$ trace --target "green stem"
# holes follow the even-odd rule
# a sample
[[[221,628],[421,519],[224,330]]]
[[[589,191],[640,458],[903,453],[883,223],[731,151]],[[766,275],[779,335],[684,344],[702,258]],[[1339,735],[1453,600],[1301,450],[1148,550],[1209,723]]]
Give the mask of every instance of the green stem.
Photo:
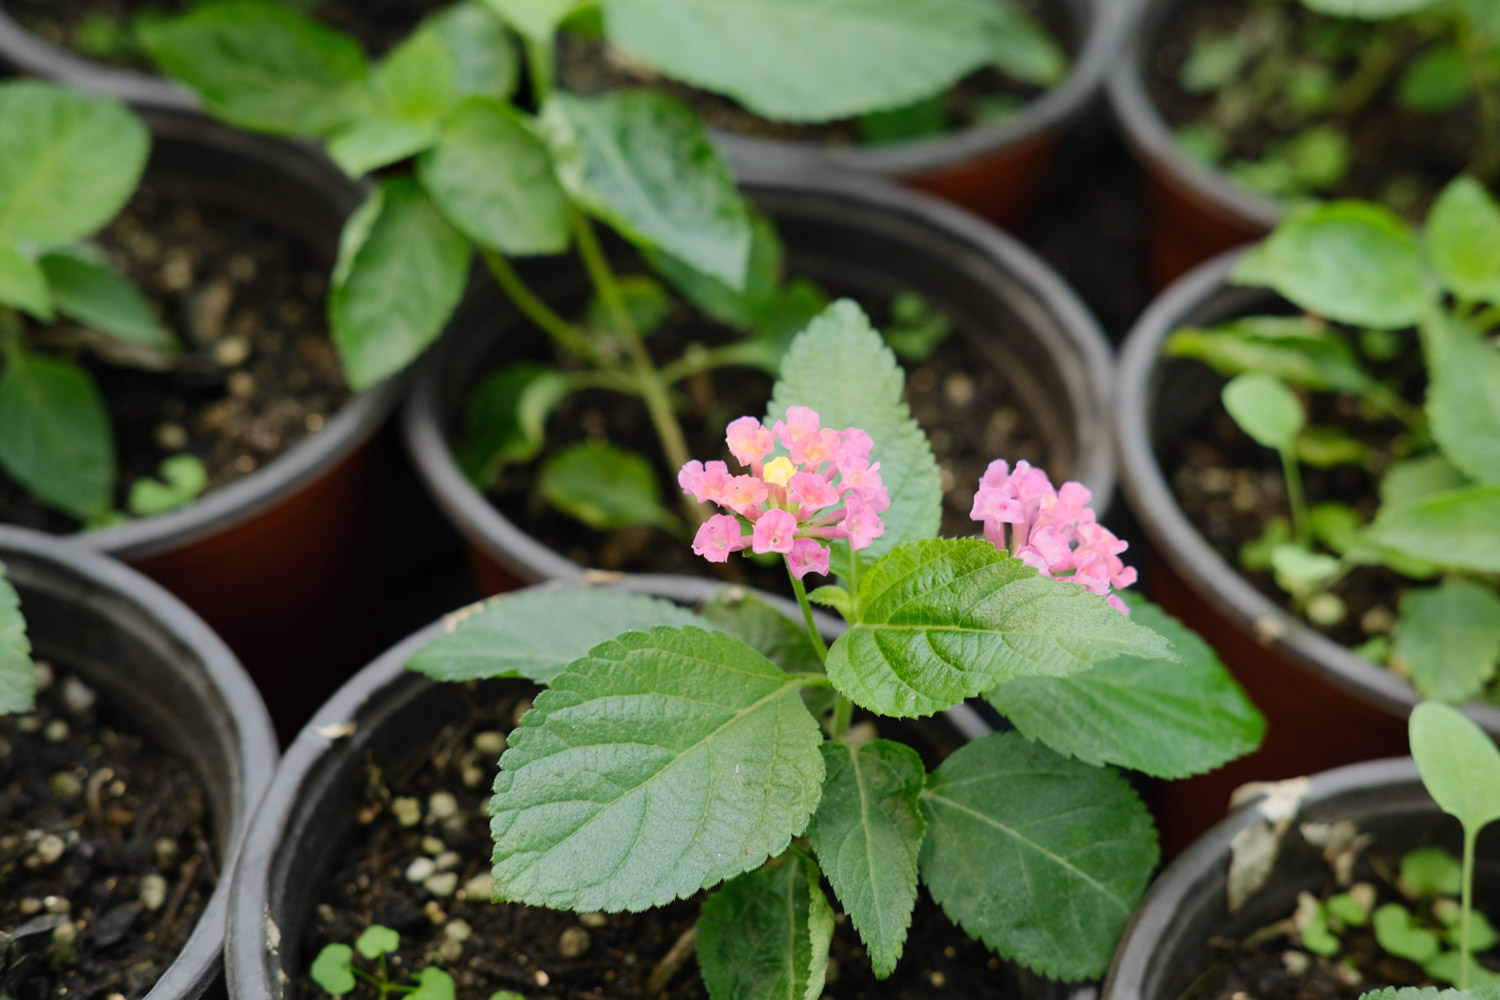
[[[1312,542],[1311,523],[1301,476],[1294,453],[1290,448],[1280,452],[1292,515],[1294,534],[1299,545],[1310,549]]]
[[[1340,87],[1331,104],[1331,109],[1337,118],[1347,119],[1359,113],[1382,88],[1392,72],[1404,58],[1406,46],[1404,38],[1395,32],[1381,33],[1364,51],[1356,68]]]
[[[857,595],[860,569],[860,558],[857,551],[851,547],[848,572],[846,577],[847,591],[853,597]]]
[[[1460,990],[1467,989],[1469,984],[1469,972],[1471,960],[1471,918],[1475,847],[1478,830],[1466,827],[1464,831],[1463,879],[1462,888],[1460,936],[1460,969],[1458,986]]]
[[[528,38],[525,42],[525,51],[534,102],[539,109],[545,103],[554,89],[555,69],[555,41],[551,39],[544,42]]]
[[[841,693],[837,694],[831,728],[831,738],[837,739],[845,735],[850,727],[852,718],[853,702]]]
[[[812,609],[806,593],[805,587],[801,580],[792,573],[788,565],[788,573],[799,605],[803,613],[806,628],[821,662],[826,662],[827,656],[827,648],[821,635],[815,624]]]
[[[600,367],[608,367],[609,363],[582,331],[559,315],[528,287],[504,255],[487,248],[481,248],[481,255],[499,286],[524,315],[556,341],[564,349]]]
[[[671,385],[697,374],[726,366],[762,367],[766,352],[764,346],[747,342],[727,345],[715,348],[694,351],[660,369],[660,377],[664,383]]]

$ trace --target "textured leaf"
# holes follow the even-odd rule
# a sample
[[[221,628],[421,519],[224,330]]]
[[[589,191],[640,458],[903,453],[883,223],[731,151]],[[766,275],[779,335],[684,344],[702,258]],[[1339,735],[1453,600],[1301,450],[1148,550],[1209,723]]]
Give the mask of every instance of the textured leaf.
[[[454,444],[455,454],[467,477],[481,490],[487,490],[507,464],[530,461],[540,454],[545,440],[545,423],[552,410],[571,391],[568,377],[559,370],[521,362],[487,376],[471,394],[467,402],[463,431]]]
[[[43,257],[40,263],[52,291],[58,311],[87,326],[112,337],[164,351],[175,351],[179,345],[174,335],[163,326],[140,291],[124,277],[104,263],[78,252],[56,252]]]
[[[1307,7],[1317,13],[1334,16],[1353,17],[1375,20],[1403,15],[1432,6],[1437,0],[1302,0]]]
[[[803,623],[792,619],[751,592],[735,588],[726,590],[701,608],[700,613],[713,627],[741,639],[783,670],[795,673],[822,673],[823,665]]]
[[[445,682],[517,676],[545,684],[596,646],[628,631],[646,632],[654,626],[708,626],[708,621],[669,601],[618,591],[573,588],[523,591],[494,598],[447,619],[450,633],[421,649],[405,664],[406,668]]]
[[[46,276],[39,264],[8,245],[0,242],[0,307],[9,307],[22,310],[45,322],[51,321],[54,316],[54,307]]]
[[[0,716],[29,711],[33,703],[35,687],[34,670],[30,655],[30,645],[26,632],[26,624],[19,605],[19,597],[7,578],[4,564],[0,562]]]
[[[1408,504],[1382,507],[1366,536],[1369,542],[1411,558],[1451,568],[1500,574],[1500,486],[1474,486],[1428,496]]]
[[[709,143],[697,115],[681,103],[653,91],[623,91],[592,98],[555,94],[543,110],[541,122],[562,185],[576,203],[640,246],[658,248],[735,289],[744,288],[752,235],[748,208],[721,157]]]
[[[764,214],[751,207],[750,215],[752,237],[743,289],[732,288],[722,280],[699,270],[691,264],[658,250],[646,250],[645,257],[650,266],[701,311],[722,322],[743,329],[752,328],[773,307],[783,269],[784,249],[773,223]]]
[[[1265,721],[1202,638],[1154,605],[1139,599],[1131,600],[1132,620],[1169,639],[1182,662],[1121,656],[1069,677],[1032,677],[1011,681],[986,693],[987,700],[1029,738],[1063,754],[1093,765],[1113,764],[1162,778],[1181,778],[1211,770],[1256,748],[1264,733]]]
[[[1405,223],[1387,209],[1365,202],[1341,201],[1291,213],[1265,241],[1244,257],[1234,273],[1236,283],[1269,286],[1297,305],[1326,318],[1353,325],[1392,330],[1414,325],[1435,300],[1420,245]]]
[[[1449,289],[1462,298],[1478,301],[1500,302],[1500,207],[1480,183],[1467,176],[1460,176],[1444,190],[1430,210],[1425,233],[1425,241],[1429,259]]]
[[[161,69],[197,92],[213,115],[245,129],[288,135],[322,135],[374,111],[374,96],[369,89],[370,68],[358,43],[281,4],[257,0],[226,0],[197,6],[179,18],[141,21],[134,30]]]
[[[1500,985],[1491,985],[1487,984],[1463,990],[1451,989],[1440,989],[1436,987],[1393,987],[1367,992],[1361,995],[1360,1000],[1500,1000]]]
[[[89,236],[116,216],[136,189],[149,153],[150,137],[144,125],[119,102],[88,97],[51,85],[33,82],[13,82],[0,85],[0,196],[0,235],[6,242],[23,241],[46,246],[70,242]]]
[[[1074,674],[1121,655],[1173,658],[1167,640],[1140,626],[1076,584],[1040,577],[1035,570],[981,540],[932,540],[906,544],[870,568],[860,582],[853,623],[830,650],[826,669],[836,688],[860,706],[888,717],[927,716],[1018,677]]]
[[[1393,630],[1392,664],[1408,672],[1421,696],[1453,704],[1478,696],[1500,668],[1500,599],[1493,588],[1470,580],[1450,578],[1435,587],[1408,590],[1401,599],[1400,616]]]
[[[801,678],[786,674],[739,640],[721,633],[653,628],[650,634],[630,633],[598,647],[555,677],[511,736],[491,801],[495,885],[499,898],[574,910],[639,910],[667,903],[759,866],[803,831],[820,795],[824,774],[819,726],[801,703]]]
[[[877,978],[889,977],[902,953],[917,894],[919,854],[926,826],[918,802],[927,777],[918,753],[903,744],[877,739],[857,748],[838,742],[827,742],[822,747],[827,773],[823,796],[808,831],[809,839],[836,895],[865,944]]]
[[[644,456],[601,442],[583,442],[569,447],[555,454],[542,465],[537,489],[541,496],[555,508],[597,530],[611,530],[639,525],[655,525],[674,531],[680,524],[679,520],[661,505],[659,483],[655,472]]]
[[[559,25],[575,10],[584,5],[587,0],[482,0],[485,4],[522,34],[536,41],[550,43]]]
[[[550,154],[509,105],[499,100],[473,98],[465,102],[446,123],[440,143],[420,160],[417,173],[425,190],[451,223],[476,243],[513,256],[561,253],[569,244],[567,197],[553,175]]]
[[[1262,446],[1283,451],[1291,449],[1306,423],[1306,413],[1300,400],[1281,380],[1269,375],[1251,372],[1234,377],[1223,389],[1222,398],[1226,409],[1240,429]]]
[[[434,120],[399,120],[384,118],[371,118],[356,121],[332,134],[326,145],[327,154],[350,176],[358,178],[373,170],[396,163],[423,152],[436,144],[441,136],[441,126]]]
[[[102,398],[88,373],[72,364],[17,350],[8,354],[8,363],[0,375],[0,468],[44,502],[82,521],[110,508],[115,477],[115,455],[108,415]]]
[[[819,413],[823,427],[861,429],[872,437],[871,461],[881,463],[881,473],[892,506],[882,515],[885,532],[860,554],[863,559],[877,559],[903,542],[934,538],[940,527],[942,492],[940,474],[929,443],[903,399],[904,375],[895,357],[855,303],[843,300],[834,303],[797,338],[787,353],[768,409],[767,424],[783,418],[789,405],[808,406]],[[838,543],[836,550],[847,551],[847,543]]]
[[[1165,345],[1169,356],[1190,357],[1203,361],[1223,375],[1234,376],[1251,371],[1273,376],[1293,385],[1321,391],[1366,392],[1374,382],[1360,364],[1347,340],[1325,326],[1307,317],[1251,317],[1234,320],[1212,329],[1187,328],[1173,333]]]
[[[1004,55],[1003,44],[1014,29],[1013,14],[1003,5],[984,0],[869,0],[613,0],[604,6],[607,37],[670,78],[729,96],[765,118],[788,121],[825,121],[908,104],[937,92]]]
[[[461,297],[468,278],[471,249],[466,239],[451,227],[410,177],[387,180],[346,224],[329,303],[331,328],[351,385],[357,389],[369,386],[407,366],[439,334]]]
[[[1450,462],[1477,482],[1500,485],[1500,350],[1486,341],[1479,333],[1445,312],[1423,325],[1422,334],[1430,378],[1426,407],[1433,435]]]
[[[822,994],[834,922],[833,913],[821,889],[818,865],[800,851],[792,848],[777,865],[739,876],[705,901],[698,923],[698,963],[712,1000],[816,1000]]]
[[[951,920],[1001,954],[1051,978],[1072,981],[1100,977],[1157,861],[1156,836],[1148,813],[1127,782],[1116,773],[1070,761],[1013,733],[991,735],[963,746],[931,775],[920,802],[928,825],[920,861],[921,880]]]
[[[1478,725],[1454,708],[1436,702],[1424,702],[1413,710],[1409,722],[1411,749],[1425,788],[1442,810],[1457,818],[1469,835],[1476,835],[1481,828],[1500,817],[1500,751]]]
[[[422,21],[422,30],[433,33],[446,46],[450,58],[454,98],[461,99],[471,96],[507,98],[514,92],[519,78],[520,60],[514,40],[501,21],[478,0],[468,0],[439,11]]]

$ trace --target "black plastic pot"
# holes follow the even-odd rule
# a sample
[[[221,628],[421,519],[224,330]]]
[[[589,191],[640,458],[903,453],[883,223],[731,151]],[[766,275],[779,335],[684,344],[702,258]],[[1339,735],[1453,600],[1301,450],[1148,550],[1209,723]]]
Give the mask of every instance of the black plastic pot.
[[[1206,637],[1268,720],[1267,736],[1260,750],[1211,774],[1157,789],[1172,802],[1160,815],[1170,855],[1222,814],[1231,790],[1243,781],[1291,777],[1353,762],[1400,754],[1406,747],[1406,718],[1420,699],[1408,681],[1361,658],[1308,625],[1256,589],[1199,534],[1180,507],[1162,471],[1162,457],[1172,452],[1181,436],[1215,407],[1225,380],[1199,361],[1162,357],[1164,340],[1180,327],[1210,325],[1238,316],[1287,308],[1283,300],[1267,290],[1229,286],[1226,280],[1239,255],[1229,254],[1204,265],[1162,295],[1143,316],[1122,347],[1113,418],[1125,497],[1151,543],[1146,582],[1152,598]],[[1463,710],[1495,737],[1500,739],[1500,707],[1475,702]]]
[[[38,533],[0,526],[0,559],[19,594],[35,656],[66,668],[97,690],[102,702],[139,732],[193,764],[207,791],[221,876],[204,913],[181,952],[147,995],[147,1000],[193,1000],[203,995],[220,973],[232,870],[254,807],[269,782],[276,763],[276,743],[267,713],[252,683],[226,646],[177,599],[130,569],[69,542]]]
[[[1132,150],[1144,166],[1149,182],[1151,275],[1158,290],[1208,258],[1266,234],[1283,213],[1280,203],[1234,184],[1226,175],[1185,154],[1149,95],[1146,80],[1159,50],[1157,39],[1163,27],[1188,0],[1118,0],[1121,6],[1135,9],[1119,56],[1110,73],[1107,88],[1110,103]]]
[[[1095,321],[1064,282],[1031,252],[981,220],[933,198],[860,176],[831,174],[800,176],[747,172],[741,178],[749,197],[775,220],[788,251],[788,273],[807,275],[827,286],[878,299],[896,289],[913,289],[955,320],[955,329],[982,356],[1005,372],[1015,394],[1014,405],[1027,410],[1037,426],[1054,480],[1079,479],[1104,503],[1114,490],[1113,460],[1104,423],[1111,376],[1111,351]],[[482,558],[481,581],[487,591],[547,579],[579,580],[586,570],[537,541],[490,504],[461,473],[447,443],[477,382],[540,337],[508,302],[496,302],[487,327],[455,330],[421,369],[403,420],[408,448],[430,491]],[[523,273],[539,294],[553,301],[584,301],[588,281],[572,257],[528,261]]]
[[[199,499],[185,509],[75,536],[85,545],[131,563],[181,597],[219,631],[255,676],[284,735],[289,738],[317,705],[377,648],[368,608],[373,604],[378,542],[370,514],[377,477],[370,440],[400,399],[406,380],[397,377],[355,396],[323,427],[271,463]],[[362,199],[361,190],[326,159],[302,147],[237,132],[194,112],[147,107],[137,109],[152,129],[153,149],[147,177],[181,198],[234,211],[263,222],[308,247],[332,271],[343,221]]]
[[[1299,891],[1317,893],[1331,881],[1330,869],[1319,850],[1307,844],[1296,829],[1299,824],[1351,821],[1375,838],[1355,870],[1356,879],[1372,879],[1371,854],[1395,860],[1414,848],[1436,845],[1461,855],[1461,829],[1457,821],[1441,812],[1423,788],[1411,758],[1376,760],[1316,774],[1284,840],[1267,884],[1235,914],[1228,913],[1227,876],[1234,835],[1264,820],[1256,804],[1247,805],[1209,831],[1157,879],[1130,921],[1104,985],[1102,1000],[1177,1000],[1213,963],[1212,939],[1237,940],[1288,916],[1295,910]],[[1482,903],[1500,893],[1500,829],[1492,826],[1478,839],[1475,898]]]

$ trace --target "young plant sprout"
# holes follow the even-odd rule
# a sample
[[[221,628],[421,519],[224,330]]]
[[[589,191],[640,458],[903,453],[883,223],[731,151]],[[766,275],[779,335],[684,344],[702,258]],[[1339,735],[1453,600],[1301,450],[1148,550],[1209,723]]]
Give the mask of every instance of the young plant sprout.
[[[332,996],[342,996],[353,993],[361,982],[374,990],[380,1000],[394,996],[412,1000],[455,1000],[455,982],[448,973],[434,966],[425,967],[412,976],[410,983],[401,983],[391,979],[386,958],[400,950],[401,941],[399,932],[381,925],[372,925],[362,932],[353,946],[337,943],[326,945],[314,960],[310,974],[319,987]],[[523,995],[511,991],[497,991],[488,1000],[526,1000]],[[356,952],[367,961],[376,963],[373,972],[357,967],[353,959]]]
[[[167,367],[180,346],[135,287],[113,269],[100,248],[87,240],[117,215],[136,190],[150,150],[150,137],[143,124],[124,106],[33,81],[0,83],[0,470],[53,510],[92,527],[124,519],[114,508],[117,471],[113,433],[106,405],[90,373],[68,355],[87,351],[109,363]],[[127,507],[142,517],[191,503],[206,483],[202,464],[190,454],[168,457],[171,485],[136,482]],[[42,339],[60,317],[77,323],[88,335]]]
[[[1241,548],[1241,562],[1250,571],[1268,571],[1314,625],[1337,627],[1348,615],[1340,584],[1388,571],[1408,580],[1394,624],[1383,626],[1356,652],[1407,673],[1422,696],[1453,703],[1477,696],[1494,681],[1500,662],[1500,398],[1500,349],[1493,340],[1500,313],[1500,206],[1473,178],[1455,180],[1438,199],[1420,236],[1385,208],[1362,202],[1336,202],[1291,212],[1266,241],[1242,257],[1231,278],[1237,284],[1269,287],[1304,311],[1304,315],[1235,318],[1215,328],[1178,330],[1167,342],[1167,354],[1200,359],[1231,378],[1222,395],[1227,412],[1252,441],[1277,452],[1286,481],[1291,519],[1268,522],[1264,537]],[[1378,506],[1347,496],[1306,496],[1304,468],[1354,470],[1378,493]],[[1419,407],[1402,397],[1425,384],[1425,400]],[[1308,413],[1339,416],[1342,425],[1318,424]]]
[[[942,480],[926,439],[902,400],[903,378],[892,352],[853,303],[837,302],[791,344],[768,415],[733,420],[725,437],[740,474],[720,460],[686,462],[680,480],[686,494],[720,509],[700,527],[695,548],[708,561],[756,552],[780,554],[800,603],[800,626],[750,597],[715,603],[698,612],[621,591],[536,590],[498,598],[465,617],[407,665],[442,680],[520,675],[547,686],[510,735],[490,802],[496,898],[576,911],[639,911],[710,890],[695,927],[698,965],[712,996],[736,1000],[772,995],[820,996],[838,907],[845,912],[882,980],[900,963],[921,887],[957,925],[1006,958],[1058,979],[1099,976],[1157,860],[1155,833],[1138,796],[1110,764],[1174,778],[1217,766],[1257,744],[1263,723],[1200,640],[1141,600],[1125,615],[1113,590],[1134,579],[1118,558],[1125,545],[1097,524],[1077,483],[1054,489],[1040,469],[994,463],[974,502],[989,539],[937,539]],[[975,695],[989,698],[1017,727],[967,744],[930,772],[915,750],[882,734],[888,720],[927,717]],[[829,646],[816,625],[813,603],[836,609],[847,627]],[[808,594],[806,576],[838,577]],[[1158,717],[1163,700],[1184,709]],[[1170,720],[1193,717],[1191,732]]]

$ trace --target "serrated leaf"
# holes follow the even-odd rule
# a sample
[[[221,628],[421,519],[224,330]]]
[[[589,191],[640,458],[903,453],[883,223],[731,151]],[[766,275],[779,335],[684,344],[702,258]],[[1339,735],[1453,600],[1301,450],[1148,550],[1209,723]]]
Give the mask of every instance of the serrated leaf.
[[[1258,372],[1278,378],[1290,384],[1320,391],[1340,391],[1362,394],[1371,387],[1374,381],[1359,363],[1349,342],[1323,324],[1306,317],[1251,317],[1234,320],[1211,329],[1188,328],[1177,331],[1167,340],[1165,350],[1169,356],[1194,358],[1203,361],[1222,374],[1232,377],[1247,372]]]
[[[1424,702],[1414,709],[1408,722],[1411,750],[1426,789],[1442,810],[1458,819],[1470,836],[1475,836],[1485,826],[1500,817],[1500,751],[1480,727],[1456,709],[1436,702]]]
[[[511,736],[491,801],[495,885],[499,898],[574,910],[639,910],[667,903],[759,866],[804,830],[820,795],[824,774],[820,729],[801,701],[802,678],[784,673],[737,638],[696,629],[653,628],[650,634],[630,633],[598,647],[556,676]]]
[[[562,450],[542,464],[537,488],[540,495],[555,508],[596,530],[611,530],[641,525],[655,525],[673,532],[680,527],[681,521],[661,504],[659,483],[655,471],[643,456],[603,442],[582,442]]]
[[[1362,994],[1359,1000],[1500,1000],[1500,985],[1491,985],[1487,984],[1463,990],[1451,989],[1440,989],[1436,987],[1391,987]]]
[[[1427,496],[1406,504],[1382,507],[1366,535],[1369,542],[1415,560],[1457,569],[1500,574],[1500,500],[1500,486],[1473,486]]]
[[[434,340],[453,312],[467,283],[471,251],[468,241],[444,219],[412,178],[401,177],[384,182],[346,225],[329,301],[331,328],[350,383],[356,389],[367,387],[404,368]]]
[[[1449,460],[1472,479],[1481,483],[1500,484],[1500,351],[1463,322],[1443,312],[1421,326],[1430,379],[1426,405],[1433,435]]]
[[[40,261],[59,312],[106,335],[166,352],[176,351],[179,346],[177,339],[158,319],[147,300],[134,285],[107,265],[86,254],[72,251],[61,251],[46,255]]]
[[[741,639],[783,670],[794,673],[823,673],[823,664],[803,623],[790,618],[753,593],[736,588],[722,592],[715,599],[703,605],[699,614],[714,627]]]
[[[1118,939],[1145,888],[1157,860],[1156,838],[1149,814],[1127,782],[1114,772],[1067,760],[1016,733],[991,735],[964,745],[930,776],[920,802],[928,826],[920,860],[921,880],[952,921],[1002,955],[1051,978],[1071,981],[1095,978],[1104,972]]]
[[[943,90],[971,72],[999,59],[1015,19],[1007,6],[983,0],[926,0],[918,7],[905,0],[632,0],[604,5],[607,37],[668,77],[729,96],[763,117],[785,121],[826,121],[904,105]]]
[[[4,564],[0,562],[0,716],[29,711],[33,704],[35,689],[34,667],[30,656],[31,648],[26,632],[26,623],[20,608],[19,596],[9,581]]]
[[[451,223],[476,243],[513,256],[562,253],[569,244],[567,197],[553,175],[550,154],[513,108],[499,100],[472,98],[462,104],[445,125],[440,142],[418,162],[418,176],[425,190]]]
[[[872,437],[871,461],[881,463],[881,474],[890,498],[890,508],[881,515],[886,530],[861,555],[861,559],[877,559],[903,542],[934,538],[940,527],[942,495],[940,474],[928,441],[903,399],[904,375],[894,355],[855,303],[842,299],[832,305],[794,340],[786,355],[767,413],[767,426],[783,418],[789,405],[804,405],[818,412],[822,426],[838,429],[859,428]],[[847,551],[847,543],[838,543],[836,551]]]
[[[1262,446],[1282,451],[1290,450],[1306,424],[1306,411],[1297,396],[1278,378],[1255,371],[1234,377],[1223,389],[1221,394],[1224,406],[1240,429]]]
[[[142,122],[120,102],[85,96],[56,86],[35,82],[10,82],[0,85],[0,217],[0,235],[6,242],[25,241],[46,246],[67,243],[88,237],[116,216],[137,188],[150,148],[150,136]]]
[[[1069,677],[1032,677],[1011,681],[986,693],[985,698],[1023,734],[1062,754],[1096,766],[1113,764],[1161,778],[1182,778],[1208,771],[1255,749],[1264,735],[1265,721],[1210,648],[1195,632],[1144,599],[1129,599],[1133,620],[1168,639],[1182,662],[1121,656]]]
[[[519,676],[544,684],[596,646],[628,631],[646,632],[655,626],[710,626],[708,621],[669,601],[620,591],[576,589],[529,590],[497,597],[449,619],[450,633],[418,651],[404,666],[443,682]]]
[[[115,453],[109,419],[102,397],[88,373],[73,364],[17,350],[7,353],[8,364],[0,374],[0,469],[46,503],[84,522],[110,506],[115,478]]]
[[[482,490],[487,490],[507,464],[531,461],[539,455],[545,442],[545,423],[552,410],[572,390],[568,376],[556,369],[524,362],[504,368],[486,377],[471,394],[466,404],[463,428],[454,443],[455,455],[469,480]]]
[[[834,921],[832,910],[822,892],[818,865],[795,847],[776,865],[745,874],[728,883],[704,903],[698,923],[698,961],[709,996],[715,1000],[737,1000],[753,997],[757,1000],[816,1000],[822,994]]]
[[[45,274],[39,264],[10,246],[0,243],[0,307],[9,307],[22,310],[44,322],[50,322],[55,315],[52,297]]]
[[[846,620],[852,616],[854,607],[853,598],[844,588],[832,585],[826,585],[817,588],[808,594],[809,601],[834,609]]]
[[[837,897],[862,938],[878,979],[889,977],[902,953],[917,894],[918,859],[926,825],[917,802],[927,780],[924,765],[914,750],[902,744],[884,740],[874,740],[856,748],[839,742],[826,742],[822,749],[827,772],[823,796],[808,830],[809,839]]]
[[[143,45],[164,71],[196,91],[212,114],[236,126],[256,131],[293,135],[323,135],[375,111],[375,98],[369,87],[370,66],[356,41],[330,30],[284,5],[260,0],[225,0],[197,6],[179,18],[139,21],[135,30]]]
[[[539,119],[561,183],[575,203],[639,246],[658,248],[737,289],[744,289],[752,236],[748,209],[722,158],[709,143],[700,120],[691,109],[661,93],[640,90],[615,92],[590,99],[555,93],[547,102]]]
[[[1244,257],[1232,276],[1236,283],[1267,285],[1302,308],[1332,320],[1365,327],[1394,330],[1416,324],[1435,300],[1421,247],[1405,223],[1386,208],[1364,202],[1340,201],[1292,212],[1262,244]]]
[[[1408,590],[1402,598],[1399,617],[1393,631],[1392,663],[1410,675],[1419,695],[1452,704],[1477,697],[1494,677],[1500,664],[1500,600],[1493,588],[1471,580],[1450,577],[1435,587]]]
[[[908,717],[929,715],[1018,677],[1074,674],[1120,655],[1172,658],[1167,640],[1137,624],[1076,584],[1040,577],[1035,570],[980,539],[916,542],[903,545],[866,571],[860,582],[853,622],[828,652],[827,671],[836,688],[860,706],[885,716]]]
[[[514,92],[519,78],[520,60],[514,40],[499,18],[478,0],[468,0],[438,11],[422,21],[421,30],[433,33],[447,48],[450,60],[454,98],[461,99],[472,96],[507,98]]]

